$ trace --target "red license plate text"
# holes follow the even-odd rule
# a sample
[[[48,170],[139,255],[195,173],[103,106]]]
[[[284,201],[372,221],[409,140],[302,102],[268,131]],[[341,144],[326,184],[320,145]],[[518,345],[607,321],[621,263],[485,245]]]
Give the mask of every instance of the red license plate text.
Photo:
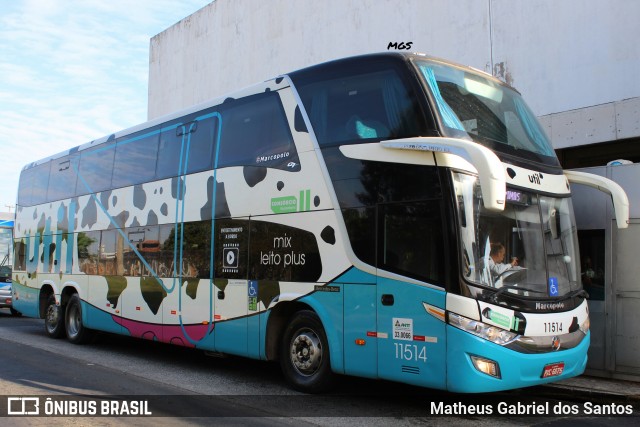
[[[560,363],[555,363],[546,365],[543,370],[541,378],[546,378],[551,377],[558,376],[562,374],[564,370],[564,362],[558,362]]]

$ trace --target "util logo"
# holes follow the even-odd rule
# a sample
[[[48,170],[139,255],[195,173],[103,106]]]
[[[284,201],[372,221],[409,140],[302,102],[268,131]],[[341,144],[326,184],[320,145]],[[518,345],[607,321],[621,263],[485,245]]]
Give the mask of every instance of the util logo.
[[[535,173],[533,174],[528,176],[530,182],[536,184],[541,185],[541,180],[543,179],[543,175],[540,173]]]

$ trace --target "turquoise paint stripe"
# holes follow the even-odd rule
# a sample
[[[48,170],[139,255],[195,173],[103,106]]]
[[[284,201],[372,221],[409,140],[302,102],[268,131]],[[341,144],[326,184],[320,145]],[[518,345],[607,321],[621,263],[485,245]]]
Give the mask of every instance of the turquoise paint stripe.
[[[73,240],[75,244],[73,236],[75,232],[75,210],[76,202],[72,199],[69,204],[68,217],[69,217],[67,235],[67,247],[66,262],[65,271],[68,275],[72,273],[72,264],[73,260],[74,244],[70,244],[70,240]]]
[[[50,270],[49,262],[50,256],[49,254],[52,241],[53,241],[53,237],[51,234],[51,218],[47,218],[45,222],[45,227],[43,231],[43,254],[42,258],[43,272],[49,272]]]
[[[214,289],[215,271],[214,257],[215,247],[215,215],[217,192],[217,187],[216,183],[217,179],[217,173],[219,158],[219,153],[222,129],[223,125],[222,117],[220,113],[216,112],[209,115],[217,117],[218,121],[218,130],[216,140],[216,149],[214,159],[213,177],[212,212],[211,232],[210,255],[210,289],[212,293]],[[210,316],[213,318],[212,306]],[[211,329],[213,329],[213,323],[211,323]]]
[[[58,232],[55,236],[56,254],[60,254],[60,259],[62,256],[62,238],[63,234]],[[54,273],[60,273],[61,269],[61,258],[58,263],[54,265]],[[65,273],[68,273],[69,268],[68,265],[65,265]],[[67,246],[68,248],[70,244],[69,241],[69,237],[67,237]]]
[[[221,131],[222,127],[222,118],[219,113],[215,112],[210,114],[198,117],[194,120],[202,120],[215,117],[218,119],[218,134],[215,142],[216,146],[216,151],[214,160],[213,177],[212,216],[211,232],[210,279],[209,289],[210,293],[209,316],[209,323],[206,334],[200,340],[195,340],[188,335],[182,317],[182,296],[181,287],[179,287],[179,320],[181,329],[185,338],[194,346],[207,337],[207,336],[213,329],[213,303],[211,297],[213,294],[213,282],[214,278],[213,259],[215,235],[215,213],[216,191],[216,173],[217,171]],[[181,203],[179,196],[176,202],[177,206],[182,203],[181,219],[180,254],[180,283],[182,283],[182,268],[184,232],[184,217],[185,201],[183,196]],[[191,132],[195,123],[192,123],[189,129],[186,152],[185,151],[186,158],[184,166],[184,172],[185,176],[188,169],[188,156],[190,148]],[[178,184],[180,190],[182,180],[179,179]],[[186,182],[184,186],[186,189]]]

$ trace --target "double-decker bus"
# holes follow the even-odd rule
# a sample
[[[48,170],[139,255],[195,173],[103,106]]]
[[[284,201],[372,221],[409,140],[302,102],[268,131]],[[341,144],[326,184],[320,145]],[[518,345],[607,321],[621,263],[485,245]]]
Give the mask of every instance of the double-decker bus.
[[[13,279],[15,308],[25,315],[44,318],[45,332],[53,338],[64,336],[73,343],[87,342],[94,331],[105,331],[227,354],[278,361],[289,384],[307,393],[327,390],[335,374],[379,378],[458,392],[484,392],[528,386],[579,375],[585,368],[590,337],[586,294],[581,285],[576,228],[572,210],[570,182],[592,185],[611,194],[619,227],[626,227],[629,203],[620,187],[604,178],[562,170],[547,136],[517,91],[483,72],[419,54],[386,53],[342,59],[296,71],[215,100],[91,142],[26,166],[22,171],[17,206]]]

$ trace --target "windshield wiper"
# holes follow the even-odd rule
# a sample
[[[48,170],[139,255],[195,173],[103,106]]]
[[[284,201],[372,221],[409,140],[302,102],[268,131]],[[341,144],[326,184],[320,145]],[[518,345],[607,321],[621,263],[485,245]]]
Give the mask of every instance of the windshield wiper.
[[[528,288],[521,287],[517,285],[504,285],[499,289],[490,297],[490,301],[496,303],[497,301],[498,296],[507,291],[507,290],[514,289],[531,292],[533,293],[546,294],[546,292],[545,291],[541,291]]]

